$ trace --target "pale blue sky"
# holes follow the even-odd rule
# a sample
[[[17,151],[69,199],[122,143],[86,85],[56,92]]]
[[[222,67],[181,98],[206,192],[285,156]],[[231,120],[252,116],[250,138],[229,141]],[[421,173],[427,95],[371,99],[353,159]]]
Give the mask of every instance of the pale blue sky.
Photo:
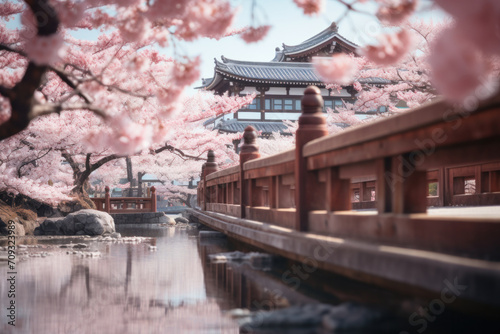
[[[270,24],[272,28],[264,40],[256,43],[247,44],[238,35],[225,38],[218,41],[211,39],[203,38],[190,43],[180,42],[175,42],[175,51],[180,55],[187,55],[192,56],[201,55],[202,60],[201,73],[201,78],[211,78],[214,73],[214,57],[220,60],[221,54],[230,59],[256,61],[269,61],[274,58],[276,47],[281,47],[283,43],[290,45],[298,44],[323,30],[333,22],[342,19],[339,25],[339,32],[346,38],[357,44],[362,45],[369,41],[373,42],[373,37],[378,35],[382,29],[375,18],[369,15],[352,12],[345,16],[346,7],[333,0],[326,0],[326,9],[323,14],[316,16],[307,16],[290,0],[256,0],[256,8],[254,17],[256,25],[265,24]],[[233,4],[240,7],[240,11],[233,25],[237,29],[251,24],[251,14],[252,0],[230,0]],[[421,11],[419,16],[428,19],[442,20],[445,16],[442,12],[434,10],[428,10],[432,1],[428,0],[421,0]],[[98,31],[85,31],[74,32],[75,37],[85,39],[96,39]],[[358,7],[372,12],[377,8],[372,4],[364,4]],[[15,20],[8,22],[8,26],[13,27],[20,25],[19,16]],[[173,55],[173,49],[172,44],[162,51],[168,55]],[[200,78],[192,87],[201,86]]]
[[[342,19],[339,25],[339,33],[359,46],[374,41],[374,36],[378,35],[382,29],[375,18],[369,15],[352,12],[345,16],[345,6],[333,0],[327,0],[326,12],[318,16],[307,16],[290,0],[257,0],[257,8],[255,12],[256,22],[260,24],[271,24],[272,28],[264,40],[256,43],[247,44],[239,36],[232,36],[220,40],[202,39],[195,42],[182,44],[179,51],[192,55],[200,54],[202,58],[201,78],[211,78],[214,73],[214,57],[220,60],[221,54],[230,59],[256,61],[269,61],[274,58],[276,47],[281,47],[283,43],[290,45],[298,44],[325,29],[334,21]],[[242,27],[250,24],[252,0],[241,0],[232,2],[238,4],[241,8],[234,27]],[[445,17],[442,12],[434,10],[429,12],[430,0],[423,0],[419,16],[428,19],[441,20]],[[373,11],[376,7],[372,5],[359,7]],[[193,87],[202,85],[200,79]]]

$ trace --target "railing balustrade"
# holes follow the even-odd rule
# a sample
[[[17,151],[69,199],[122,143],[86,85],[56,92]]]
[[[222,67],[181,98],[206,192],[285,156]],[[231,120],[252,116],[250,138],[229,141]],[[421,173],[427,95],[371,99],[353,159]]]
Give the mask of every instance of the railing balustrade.
[[[106,185],[105,190],[105,198],[91,198],[95,205],[97,210],[102,211],[109,213],[132,213],[155,212],[157,211],[157,207],[156,190],[154,186],[150,188],[151,192],[151,197],[110,197],[110,189]]]
[[[470,205],[500,205],[500,111],[498,104],[499,97],[485,102],[472,112],[448,104],[443,101],[434,102],[407,112],[333,135],[327,135],[322,111],[323,103],[319,88],[308,87],[302,101],[303,112],[296,135],[296,149],[260,159],[255,141],[257,134],[250,126],[245,131],[239,166],[218,171],[213,152],[209,152],[198,189],[198,206],[204,211],[221,213],[303,231],[329,235],[387,242],[398,245],[444,251],[457,249],[473,252],[499,252],[494,235],[500,235],[500,225],[478,219],[458,218],[450,219],[426,215],[427,206]],[[353,211],[353,209],[377,208],[370,211]]]

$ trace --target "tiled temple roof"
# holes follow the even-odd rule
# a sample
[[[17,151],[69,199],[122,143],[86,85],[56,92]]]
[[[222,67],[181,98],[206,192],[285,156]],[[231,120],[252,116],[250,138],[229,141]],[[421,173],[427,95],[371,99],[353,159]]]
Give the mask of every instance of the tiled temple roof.
[[[215,75],[213,79],[204,80],[202,88],[213,89],[224,77],[254,83],[278,84],[297,85],[303,86],[311,84],[321,86],[325,85],[320,79],[314,70],[312,63],[296,62],[257,62],[232,60],[222,56],[222,62],[215,60]],[[391,81],[379,78],[365,78],[360,80],[361,83],[382,84],[387,84]]]
[[[354,50],[358,47],[356,44],[348,40],[338,33],[338,26],[333,22],[330,26],[316,35],[297,45],[287,45],[283,43],[283,49],[282,53],[286,56],[291,56],[308,53],[309,52],[314,52],[315,49],[322,46],[336,38],[342,42],[345,45]]]
[[[250,125],[254,127],[257,132],[261,132],[264,134],[269,134],[275,132],[282,132],[287,130],[287,126],[281,122],[245,122],[234,119],[227,121],[221,122],[214,128],[224,132],[237,133],[243,132],[246,127]]]

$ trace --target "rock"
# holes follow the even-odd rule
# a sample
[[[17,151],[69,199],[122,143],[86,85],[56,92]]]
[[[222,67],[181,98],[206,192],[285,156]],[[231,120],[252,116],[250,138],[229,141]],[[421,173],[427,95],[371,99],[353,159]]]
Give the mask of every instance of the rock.
[[[176,217],[175,219],[176,223],[181,223],[188,224],[189,222],[189,220],[183,217]]]
[[[35,235],[90,235],[90,236],[115,233],[115,227],[113,218],[107,213],[91,209],[86,209],[68,214],[65,218],[57,219],[46,219],[35,231]]]
[[[87,248],[88,246],[88,245],[81,243],[77,244],[76,244],[72,247],[75,249],[80,249]]]
[[[177,225],[176,224],[176,220],[175,220],[172,218],[168,216],[166,216],[167,220],[167,224],[171,226]]]
[[[114,232],[110,234],[110,237],[116,239],[117,239],[121,238],[121,234],[117,232]]]
[[[8,230],[9,222],[14,222],[14,229],[16,236],[23,236],[27,234],[33,234],[35,227],[38,226],[37,217],[36,213],[32,211],[25,209],[21,207],[12,207],[1,200],[0,201],[0,235],[8,235]]]
[[[51,217],[58,214],[56,210],[50,206],[27,196],[21,194],[13,195],[6,192],[0,192],[0,200],[4,202],[9,206],[14,207],[25,209],[31,211],[39,217]]]
[[[62,201],[58,204],[57,208],[60,213],[64,216],[66,216],[71,213],[73,213],[87,209],[95,209],[95,206],[91,200],[81,196],[77,196],[79,197],[75,197],[73,200],[67,201]]]
[[[274,310],[266,312],[260,311],[252,313],[251,318],[239,325],[248,329],[259,328],[260,330],[274,328],[321,328],[329,332],[361,332],[370,328],[370,330],[384,328],[386,322],[391,323],[395,320],[384,315],[384,312],[364,306],[351,303],[336,305],[319,304],[313,304],[297,305],[286,308]],[[382,332],[390,332],[388,331],[379,331]]]

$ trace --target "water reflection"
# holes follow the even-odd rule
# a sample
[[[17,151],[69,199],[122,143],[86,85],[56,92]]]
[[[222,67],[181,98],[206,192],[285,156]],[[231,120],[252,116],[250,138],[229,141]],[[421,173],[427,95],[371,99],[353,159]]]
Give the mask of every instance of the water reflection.
[[[58,249],[55,254],[46,258],[30,258],[17,264],[16,300],[17,310],[16,328],[6,325],[6,308],[2,306],[0,332],[5,333],[226,333],[239,333],[238,325],[222,314],[216,299],[207,298],[202,265],[197,248],[197,242],[184,231],[172,228],[151,227],[146,230],[129,229],[119,231],[124,235],[141,235],[156,236],[157,252],[150,252],[149,244],[109,244],[94,241],[88,242],[88,251],[100,251],[103,257],[97,258],[79,257]],[[2,282],[0,289],[2,304],[8,290],[7,285]],[[7,277],[7,266],[0,262],[0,277]]]
[[[364,323],[362,331],[349,331],[349,333],[384,333],[415,332],[417,328],[408,322],[409,315],[419,307],[405,299],[394,298],[394,294],[361,285],[344,278],[318,271],[303,281],[299,290],[282,278],[284,273],[296,264],[274,257],[271,266],[265,261],[251,263],[245,262],[213,263],[209,255],[238,250],[249,251],[240,244],[236,245],[224,238],[197,238],[197,231],[155,226],[137,229],[126,226],[118,231],[124,236],[147,236],[155,239],[136,244],[83,240],[85,253],[99,252],[101,257],[89,257],[66,253],[68,249],[56,248],[61,244],[68,243],[70,239],[25,239],[31,252],[49,251],[52,255],[45,258],[28,258],[17,265],[16,297],[17,313],[16,328],[9,327],[6,320],[7,270],[6,262],[0,262],[0,310],[0,333],[103,333],[107,334],[120,333],[210,333],[235,334],[240,332],[239,325],[256,313],[266,311],[261,320],[276,327],[249,328],[251,333],[325,333],[342,323]],[[426,333],[468,333],[470,328],[480,328],[477,323],[457,322],[461,316],[447,311],[428,326]],[[304,312],[323,308],[328,316],[329,323],[314,324],[314,312],[309,320]],[[292,328],[287,318],[297,322],[301,319],[314,325]],[[268,318],[268,310],[292,310]],[[378,327],[374,326],[377,314],[382,314]],[[402,317],[398,314],[405,304],[407,312]],[[73,239],[72,243],[82,243],[82,239]],[[460,324],[450,328],[451,322]],[[386,308],[393,312],[385,313]]]

